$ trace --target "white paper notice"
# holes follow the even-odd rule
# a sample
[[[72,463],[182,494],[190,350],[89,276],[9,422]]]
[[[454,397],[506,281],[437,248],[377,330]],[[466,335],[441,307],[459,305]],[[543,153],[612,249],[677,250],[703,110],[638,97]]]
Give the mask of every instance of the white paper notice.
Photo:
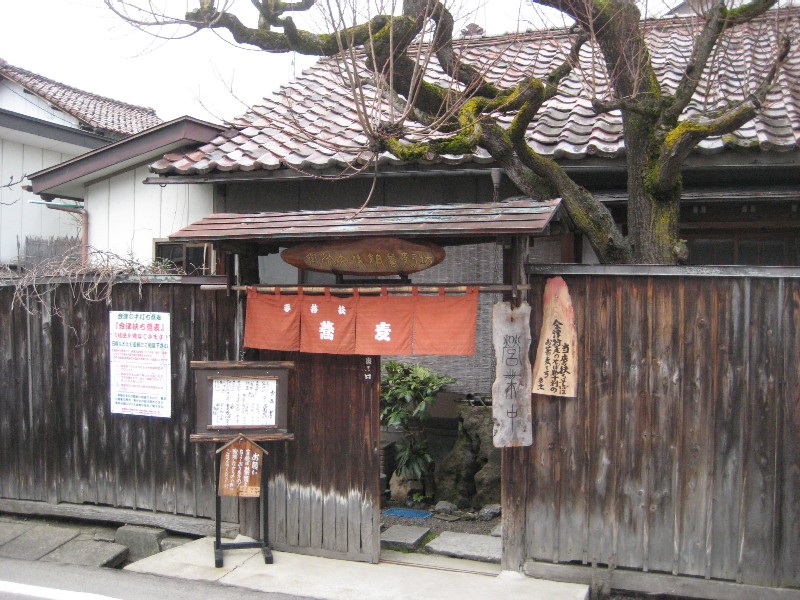
[[[137,415],[170,418],[171,412],[170,314],[156,312],[110,311],[109,337],[111,413]]]

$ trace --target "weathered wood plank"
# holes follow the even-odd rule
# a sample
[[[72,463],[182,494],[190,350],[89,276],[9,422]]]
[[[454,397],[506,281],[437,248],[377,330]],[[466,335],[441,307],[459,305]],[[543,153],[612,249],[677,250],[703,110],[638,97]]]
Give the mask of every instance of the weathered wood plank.
[[[620,280],[617,294],[618,348],[617,376],[619,383],[620,415],[620,431],[627,432],[619,438],[617,457],[619,467],[617,483],[617,531],[616,544],[617,564],[635,568],[643,568],[647,563],[644,539],[644,530],[646,507],[649,501],[646,485],[646,457],[651,447],[647,440],[647,397],[649,389],[649,374],[647,360],[647,325],[648,312],[645,282],[634,286],[624,285]]]
[[[587,278],[586,298],[593,302],[584,309],[592,316],[586,320],[587,338],[585,345],[586,363],[581,372],[586,381],[588,435],[587,444],[589,448],[588,527],[588,561],[595,564],[615,564],[614,533],[616,529],[615,491],[618,465],[615,459],[615,450],[618,432],[617,403],[615,389],[618,360],[616,354],[615,332],[618,322],[615,307],[617,299],[617,286],[615,280],[608,278]]]
[[[559,560],[557,508],[558,504],[559,474],[557,469],[558,450],[558,422],[559,406],[563,399],[533,394],[532,415],[534,431],[534,439],[529,451],[533,453],[532,475],[535,482],[549,482],[549,485],[537,485],[533,494],[528,494],[527,509],[529,523],[534,524],[535,530],[526,541],[533,557],[556,561]]]
[[[648,303],[652,308],[649,320],[649,333],[651,349],[649,355],[650,381],[649,424],[648,428],[650,445],[647,464],[648,472],[649,503],[646,513],[647,568],[651,570],[670,572],[673,568],[673,544],[675,537],[675,518],[676,502],[672,489],[678,466],[674,446],[677,424],[677,410],[680,404],[683,374],[681,348],[680,324],[682,317],[681,303],[683,299],[682,284],[676,286],[674,281],[649,279]]]
[[[0,497],[13,498],[19,497],[18,474],[20,443],[18,435],[20,422],[19,407],[21,393],[18,388],[20,353],[27,346],[24,334],[18,327],[19,319],[15,317],[21,310],[15,310],[0,310],[0,454],[3,458],[0,462]],[[14,287],[0,288],[0,302],[3,306],[10,307],[12,302]]]
[[[270,485],[274,490],[274,523],[271,524],[270,531],[271,541],[276,545],[280,544],[287,545],[287,499],[286,480],[284,472],[274,474],[276,475],[270,480]]]
[[[780,495],[780,510],[781,526],[778,532],[777,558],[779,567],[777,584],[783,586],[800,587],[800,561],[797,550],[800,546],[800,521],[797,517],[800,513],[800,446],[797,442],[797,436],[800,431],[800,352],[800,283],[788,280],[785,285],[783,324],[784,330],[784,378],[783,395],[784,399],[782,429],[779,433],[782,464]]]
[[[155,511],[177,513],[176,490],[176,482],[186,477],[185,485],[191,484],[190,470],[191,462],[183,468],[182,477],[177,475],[178,468],[185,465],[185,455],[178,461],[175,447],[181,439],[180,430],[176,432],[176,425],[181,424],[185,425],[189,415],[193,414],[187,405],[187,393],[184,389],[191,386],[191,378],[176,363],[176,358],[172,355],[171,404],[171,415],[169,419],[161,418],[148,418],[150,430],[147,444],[151,447],[150,454],[151,484],[153,497],[152,504]],[[173,294],[184,289],[164,286],[149,286],[144,309],[150,311],[171,313]],[[189,508],[179,511],[183,514],[193,514],[194,502]],[[171,345],[174,352],[175,345],[171,339]],[[189,288],[184,291],[191,293],[193,288]],[[170,319],[171,329],[175,326]],[[185,380],[188,384],[181,385]]]
[[[684,357],[684,372],[682,398],[681,442],[678,458],[681,465],[679,476],[678,500],[680,507],[679,515],[678,574],[704,575],[706,571],[706,534],[708,479],[712,465],[710,454],[713,449],[713,431],[710,427],[714,402],[710,400],[712,396],[712,361],[714,350],[711,336],[712,332],[713,308],[710,288],[699,281],[690,280],[685,283],[684,303],[685,307],[685,323],[683,339]]]
[[[28,314],[27,320],[30,356],[27,364],[28,374],[28,425],[29,435],[27,449],[29,456],[29,462],[25,471],[20,470],[19,474],[28,491],[28,498],[43,501],[47,500],[44,476],[46,471],[45,442],[44,437],[45,403],[52,388],[45,389],[45,384],[43,356],[49,345],[49,327],[50,293],[45,290],[37,290],[42,302],[36,301],[32,312]]]
[[[324,440],[325,432],[325,412],[312,404],[309,407],[309,437],[312,442],[312,447],[316,458],[308,466],[308,483],[310,490],[308,521],[309,537],[308,546],[312,548],[323,548],[323,509],[324,503],[323,494],[325,475],[325,465],[326,461]],[[310,389],[320,389],[319,383],[314,382]]]
[[[303,378],[299,380],[299,387],[293,399],[295,415],[294,427],[297,431],[301,431],[305,434],[297,438],[293,445],[293,453],[295,457],[293,479],[296,484],[298,492],[297,503],[297,546],[311,547],[311,465],[319,460],[318,440],[313,436],[313,417],[316,410],[313,400],[315,396],[313,390],[322,388],[314,386],[310,388],[306,385],[309,379]],[[316,360],[312,372],[317,373],[321,370]]]
[[[341,458],[348,456],[350,432],[349,398],[352,391],[345,378],[341,376],[342,358],[337,356],[327,363],[329,367],[335,365],[335,371],[328,376],[336,379],[335,394],[329,401],[335,427],[335,434],[334,455],[339,457],[335,470],[334,485],[334,491],[336,496],[335,509],[335,532],[334,549],[345,554],[348,550],[348,522],[349,508],[348,503],[350,480],[350,461]]]
[[[736,580],[739,560],[739,535],[742,494],[743,432],[744,414],[748,393],[745,350],[749,333],[748,313],[744,309],[746,281],[730,279],[725,286],[718,286],[715,309],[716,331],[714,370],[715,388],[714,454],[712,495],[714,502],[711,518],[710,568],[706,574],[712,578]]]
[[[530,551],[530,538],[538,534],[537,524],[530,517],[529,505],[531,501],[528,483],[528,469],[532,447],[512,447],[501,449],[501,458],[502,542],[504,550],[501,561],[503,570],[519,571]],[[534,429],[534,441],[538,434]]]
[[[40,306],[41,321],[39,334],[41,342],[41,346],[35,367],[39,372],[35,407],[37,432],[39,458],[42,469],[37,475],[41,498],[49,502],[58,502],[58,494],[56,489],[59,466],[59,459],[56,446],[58,421],[55,411],[57,407],[54,397],[53,333],[54,301],[55,288],[49,288],[43,296]],[[57,433],[51,437],[51,432]]]
[[[32,472],[31,436],[32,408],[30,404],[29,367],[32,354],[31,343],[31,330],[30,323],[31,317],[25,308],[34,302],[27,290],[23,294],[24,307],[18,307],[13,314],[13,327],[16,334],[14,351],[18,357],[15,361],[15,380],[16,396],[15,401],[17,406],[15,427],[17,434],[17,446],[16,450],[17,466],[17,476],[16,481],[17,497],[23,499],[32,499],[31,481],[30,476]]]
[[[124,483],[116,479],[118,441],[115,435],[115,416],[110,413],[109,352],[109,321],[108,308],[104,303],[94,302],[85,306],[85,328],[80,342],[86,344],[86,363],[88,367],[81,372],[80,386],[88,392],[82,397],[76,397],[75,401],[81,405],[81,412],[86,411],[81,421],[94,428],[88,432],[81,432],[80,453],[84,460],[88,455],[88,466],[82,466],[81,475],[81,494],[95,486],[94,496],[100,504],[117,505],[118,489]]]
[[[529,561],[525,565],[524,571],[528,575],[536,578],[598,586],[602,585],[622,592],[672,597],[693,598],[707,600],[800,600],[800,591],[791,589],[768,588],[721,581],[710,581],[702,579],[619,570],[612,571],[576,565],[566,565]]]
[[[364,552],[361,541],[362,495],[356,490],[352,490],[347,496],[347,553],[359,554]]]
[[[588,529],[587,514],[587,480],[588,462],[586,458],[588,449],[586,444],[587,426],[585,417],[588,408],[584,384],[578,379],[576,389],[578,395],[574,398],[562,398],[559,405],[558,428],[558,467],[560,484],[558,517],[559,561],[586,561]],[[579,373],[584,360],[583,345],[585,341],[585,280],[574,279],[567,282],[573,306],[577,336],[575,349],[577,361],[574,370]]]
[[[164,472],[160,480],[163,493],[170,498],[162,500],[165,506],[172,506],[176,513],[210,516],[214,515],[209,496],[213,496],[213,487],[210,495],[206,490],[209,472],[214,473],[208,454],[216,444],[192,444],[190,437],[194,430],[197,406],[194,390],[194,376],[189,366],[190,361],[208,357],[209,347],[216,347],[215,332],[218,323],[214,311],[218,295],[199,295],[196,290],[183,290],[171,288],[167,307],[171,315],[171,340],[172,348],[171,359],[174,376],[172,382],[172,413],[170,431],[163,432],[172,438],[170,448],[174,458],[169,472]],[[191,293],[191,321],[187,324],[177,317],[178,308],[187,301],[180,297]],[[189,351],[184,343],[187,335],[191,336],[192,347]]]
[[[48,397],[45,428],[47,451],[47,494],[48,502],[58,502],[66,498],[68,486],[73,487],[76,481],[75,450],[77,439],[65,440],[64,431],[71,432],[78,429],[73,421],[73,406],[63,406],[71,403],[68,365],[72,362],[71,353],[66,350],[67,341],[69,337],[66,324],[70,321],[71,306],[62,304],[63,290],[55,288],[52,294],[52,313],[50,327],[50,360],[51,386]]]
[[[105,506],[79,505],[68,503],[51,504],[51,503],[21,500],[0,499],[0,512],[12,514],[65,518],[102,522],[160,527],[178,533],[201,536],[214,535],[215,524],[213,520],[207,519],[145,511],[109,507]],[[222,522],[222,536],[228,538],[235,538],[239,532],[238,524]]]
[[[775,447],[777,417],[776,402],[783,377],[783,345],[775,343],[781,334],[781,303],[783,298],[780,280],[750,280],[749,393],[747,397],[743,489],[742,531],[740,561],[742,583],[769,585],[773,582],[775,558],[773,554],[776,486],[775,475],[776,466]]]
[[[91,338],[89,304],[73,302],[68,288],[62,286],[59,307],[64,313],[63,352],[69,357],[65,370],[64,395],[61,400],[62,408],[60,436],[64,463],[63,471],[71,473],[73,482],[64,481],[64,488],[59,495],[62,502],[98,502],[97,454],[95,448],[99,428],[96,421],[92,398],[87,392],[94,384],[88,383],[93,370],[90,355],[94,350],[94,342]]]

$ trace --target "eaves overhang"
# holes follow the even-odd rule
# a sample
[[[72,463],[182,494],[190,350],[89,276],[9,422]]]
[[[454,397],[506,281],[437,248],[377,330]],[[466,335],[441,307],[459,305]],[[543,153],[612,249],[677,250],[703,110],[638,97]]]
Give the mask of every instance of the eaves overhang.
[[[28,175],[33,193],[50,197],[84,198],[85,187],[89,183],[152,161],[167,152],[183,147],[206,143],[224,130],[224,126],[185,116],[166,122],[103,147],[96,149],[54,166]]]
[[[82,150],[99,148],[107,145],[119,139],[118,136],[107,136],[55,123],[4,109],[0,109],[0,129],[25,135],[52,141]]]
[[[456,243],[470,243],[511,235],[543,235],[560,208],[560,199],[539,201],[527,198],[493,203],[467,203],[436,205],[386,206],[310,211],[212,214],[170,235],[169,240],[179,242],[207,242],[240,241],[271,244],[291,244],[309,241],[391,236],[412,239],[425,238],[452,241]]]
[[[712,154],[692,154],[683,166],[682,173],[692,184],[700,185],[704,182],[712,182],[718,185],[752,182],[758,180],[774,183],[792,184],[800,182],[800,148],[789,151],[724,151]],[[145,184],[165,185],[174,184],[195,184],[274,183],[286,181],[342,176],[342,168],[300,170],[285,168],[227,172],[219,171],[182,175],[153,175],[144,180]],[[564,170],[582,184],[600,188],[615,187],[626,180],[627,168],[625,156],[613,158],[591,157],[579,159],[562,159],[557,161]],[[484,164],[464,163],[455,165],[441,164],[422,165],[413,163],[381,166],[377,174],[379,178],[489,175],[492,169],[499,168],[498,164],[492,161]],[[371,178],[376,176],[374,169],[366,169],[362,172],[348,175],[349,178]]]

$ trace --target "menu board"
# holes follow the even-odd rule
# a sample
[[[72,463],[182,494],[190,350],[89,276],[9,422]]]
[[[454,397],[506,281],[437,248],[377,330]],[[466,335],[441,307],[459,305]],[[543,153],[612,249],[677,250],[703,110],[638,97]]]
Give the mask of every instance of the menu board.
[[[212,379],[211,396],[211,421],[210,428],[216,429],[229,428],[247,428],[252,427],[263,428],[276,427],[277,397],[278,382],[276,377],[221,377]]]
[[[283,434],[288,434],[289,407],[288,398],[290,383],[289,374],[295,363],[285,361],[192,361],[191,367],[194,371],[196,408],[194,441],[206,441],[212,439],[219,441],[232,441],[238,432],[257,442]]]

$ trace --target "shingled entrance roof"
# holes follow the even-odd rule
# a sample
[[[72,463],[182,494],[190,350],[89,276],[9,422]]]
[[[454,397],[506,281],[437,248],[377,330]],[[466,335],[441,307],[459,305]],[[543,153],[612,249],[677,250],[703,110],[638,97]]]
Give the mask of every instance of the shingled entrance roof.
[[[381,207],[368,207],[356,214],[356,209],[241,214],[235,213],[212,214],[170,235],[169,240],[195,242],[245,239],[272,242],[295,242],[322,239],[381,236],[426,237],[461,239],[491,238],[503,234],[520,234],[533,235],[543,233],[560,206],[560,200],[535,201],[528,198],[496,203]]]
[[[190,151],[169,154],[151,166],[154,172],[166,175],[183,175],[276,170],[287,166],[304,170],[340,168],[371,159],[371,153],[363,150],[367,141],[356,120],[355,106],[348,87],[344,85],[336,59],[323,59],[277,93],[232,122],[233,127],[209,143]],[[586,44],[581,53],[581,65],[561,84],[559,94],[547,102],[528,129],[528,142],[537,152],[554,158],[621,157],[624,153],[620,112],[596,116],[591,105],[592,95],[602,96],[607,86],[603,69],[592,58],[592,48]],[[726,49],[714,66],[722,75],[704,78],[692,103],[686,109],[685,116],[741,100],[772,64],[777,41],[782,34],[800,40],[800,8],[769,12],[758,20],[736,28],[721,42]],[[760,115],[735,133],[702,141],[697,151],[711,153],[730,148],[741,148],[784,151],[797,149],[800,144],[800,50],[795,43]],[[457,40],[464,61],[479,65],[490,65],[487,78],[503,86],[511,85],[527,74],[543,76],[562,61],[571,41],[565,29],[505,36]],[[698,21],[672,18],[648,22],[646,31],[654,67],[665,92],[674,92],[687,63]],[[487,152],[480,148],[475,154],[437,157],[433,162],[452,164],[493,162]],[[444,85],[451,82],[432,60],[427,79]],[[382,164],[403,164],[386,152],[378,158]],[[375,88],[366,84],[363,89],[370,101],[374,100]],[[508,125],[513,115],[500,119]],[[388,107],[384,102],[381,109],[388,115]]]
[[[76,118],[92,128],[124,136],[134,134],[159,124],[162,122],[153,109],[125,103],[71,87],[10,64],[0,58],[0,78],[5,78],[15,82],[64,112]]]

